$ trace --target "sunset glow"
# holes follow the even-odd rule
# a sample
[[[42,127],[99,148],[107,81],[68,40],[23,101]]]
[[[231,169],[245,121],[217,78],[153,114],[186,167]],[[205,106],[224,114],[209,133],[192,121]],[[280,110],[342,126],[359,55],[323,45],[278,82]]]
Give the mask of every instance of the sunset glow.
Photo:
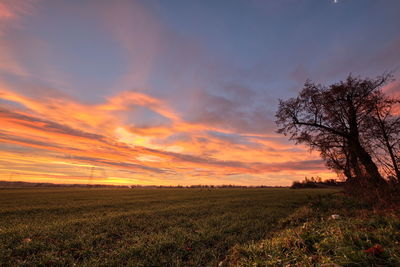
[[[335,178],[336,174],[326,169],[319,155],[277,133],[274,116],[279,98],[295,97],[307,78],[326,84],[340,80],[350,73],[373,77],[387,71],[393,71],[397,79],[383,90],[389,94],[400,95],[399,71],[400,61],[399,9],[389,8],[386,2],[353,0],[343,1],[336,5],[331,1],[240,1],[228,2],[206,1],[39,1],[0,0],[0,180],[37,182],[162,185],[223,184],[252,185],[290,185],[292,181],[312,176]],[[303,17],[302,24],[296,21],[296,17]],[[313,15],[313,21],[304,19]],[[317,37],[315,44],[309,40]]]

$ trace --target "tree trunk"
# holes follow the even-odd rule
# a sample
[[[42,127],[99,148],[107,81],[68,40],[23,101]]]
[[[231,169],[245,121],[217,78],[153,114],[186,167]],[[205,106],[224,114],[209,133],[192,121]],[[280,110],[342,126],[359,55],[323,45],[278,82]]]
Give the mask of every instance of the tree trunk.
[[[354,177],[359,178],[363,177],[364,176],[363,172],[362,172],[359,164],[357,155],[355,151],[349,154],[350,161],[350,165],[354,173]]]
[[[376,165],[373,161],[371,156],[369,154],[361,145],[358,141],[359,140],[353,140],[352,147],[353,150],[364,167],[370,177],[369,178],[370,182],[376,185],[385,185],[387,184],[383,177],[381,175]]]
[[[360,141],[359,126],[357,119],[357,112],[354,107],[353,102],[350,102],[349,107],[349,132],[348,141],[352,151],[357,157],[360,162],[364,167],[367,175],[369,179],[368,183],[378,186],[386,184],[386,182],[381,175],[377,167],[377,165],[373,162],[372,158],[369,153],[365,150]]]

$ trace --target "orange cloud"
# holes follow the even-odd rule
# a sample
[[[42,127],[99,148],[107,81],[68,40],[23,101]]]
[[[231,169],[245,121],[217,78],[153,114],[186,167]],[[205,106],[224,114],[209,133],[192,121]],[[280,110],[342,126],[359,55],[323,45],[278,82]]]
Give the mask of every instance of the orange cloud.
[[[250,134],[237,133],[234,129],[203,122],[188,122],[166,102],[141,92],[124,91],[105,99],[102,103],[85,104],[63,94],[53,93],[33,94],[29,97],[10,89],[8,85],[0,82],[0,100],[9,101],[7,108],[0,108],[0,142],[7,148],[1,151],[0,158],[7,167],[0,169],[2,177],[12,176],[14,180],[49,181],[72,183],[88,181],[98,183],[129,184],[196,184],[200,183],[215,184],[227,183],[258,184],[288,184],[293,179],[301,179],[310,173],[331,176],[317,156],[301,148],[294,149],[291,145],[279,142],[279,137],[274,135]],[[137,107],[144,107],[170,120],[168,125],[143,127],[128,120],[125,113],[129,112],[131,117],[140,116],[136,112]],[[90,174],[92,168],[96,170],[94,177]],[[277,181],[269,177],[280,177]],[[22,154],[21,150],[29,151]]]
[[[11,10],[4,2],[0,2],[0,19],[12,19],[16,17],[16,14],[13,12]]]
[[[34,0],[1,0],[0,3],[0,22],[2,22],[2,25],[0,27],[0,33],[1,35],[1,30],[5,30],[6,27],[10,25],[7,24],[10,22],[16,23],[14,22],[19,19],[22,16],[31,12],[32,12]]]

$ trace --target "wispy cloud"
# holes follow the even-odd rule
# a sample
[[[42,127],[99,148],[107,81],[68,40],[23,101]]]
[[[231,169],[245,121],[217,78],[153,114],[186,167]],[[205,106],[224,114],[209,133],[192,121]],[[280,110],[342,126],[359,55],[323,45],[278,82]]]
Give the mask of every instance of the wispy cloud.
[[[47,165],[59,165],[62,157],[63,166],[60,177],[70,173],[67,166],[71,167],[72,173],[78,172],[83,178],[87,169],[76,171],[77,165],[82,164],[107,169],[109,174],[123,170],[131,171],[128,176],[135,177],[138,183],[147,183],[146,177],[160,175],[159,179],[150,180],[156,183],[173,183],[173,177],[185,173],[195,177],[210,175],[221,178],[233,173],[248,174],[252,176],[266,175],[272,173],[290,171],[301,175],[311,170],[324,170],[320,161],[314,160],[315,156],[307,156],[312,159],[294,161],[297,153],[289,152],[275,143],[275,149],[267,148],[264,140],[260,141],[260,137],[250,137],[243,135],[217,131],[213,123],[208,124],[204,122],[198,124],[186,121],[179,114],[161,100],[142,93],[131,91],[121,92],[99,104],[87,105],[75,101],[68,97],[46,97],[46,102],[40,97],[28,97],[2,89],[0,99],[14,102],[24,107],[19,110],[0,109],[0,120],[4,128],[0,133],[0,142],[18,147],[24,147],[39,151],[47,151],[48,155],[40,164]],[[124,120],[117,111],[135,110],[137,106],[143,106],[170,119],[172,124],[161,127],[143,127],[124,124]],[[7,158],[10,166],[15,165],[16,170],[23,168],[27,172],[18,150],[9,149]],[[131,183],[126,174],[120,177],[119,183]],[[299,151],[297,157],[302,158],[305,152]],[[43,172],[42,177],[50,177]],[[268,135],[262,137],[268,140]],[[276,155],[281,155],[277,161]]]

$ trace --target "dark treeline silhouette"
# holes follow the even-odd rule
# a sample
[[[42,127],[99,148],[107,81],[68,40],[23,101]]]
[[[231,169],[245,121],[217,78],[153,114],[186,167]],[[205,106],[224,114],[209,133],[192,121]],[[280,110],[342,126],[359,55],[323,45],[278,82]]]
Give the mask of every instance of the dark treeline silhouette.
[[[248,186],[227,184],[217,185],[184,185],[186,186],[180,185],[117,185],[95,184],[67,184],[45,183],[26,182],[20,181],[0,181],[0,188],[5,188],[28,187],[69,187],[92,188],[203,188],[207,189],[220,188],[281,188],[285,186],[268,186],[264,185],[254,186]]]
[[[254,186],[236,185],[229,184],[215,185],[206,185],[200,184],[198,185],[132,185],[128,187],[133,188],[181,188],[185,189],[194,188],[206,189],[227,188],[283,188],[288,186],[274,186],[258,185]]]
[[[294,181],[291,187],[291,188],[295,189],[302,188],[327,188],[340,187],[344,185],[344,182],[338,181],[334,179],[330,179],[324,180],[323,181],[321,177],[310,177],[312,178],[304,177],[306,178],[302,181]]]
[[[280,100],[279,108],[276,114],[278,128],[278,132],[287,135],[297,143],[304,144],[315,150],[319,151],[327,166],[347,181],[352,191],[368,192],[385,190],[389,188],[398,190],[400,179],[400,132],[399,99],[385,95],[382,91],[382,87],[393,80],[391,74],[385,74],[374,79],[354,77],[350,74],[346,80],[327,86],[322,85],[307,81],[297,97],[286,100]]]
[[[30,187],[70,187],[91,188],[126,188],[129,186],[117,185],[94,184],[67,184],[47,183],[32,182],[14,181],[1,181],[0,179],[0,188],[9,188]]]

